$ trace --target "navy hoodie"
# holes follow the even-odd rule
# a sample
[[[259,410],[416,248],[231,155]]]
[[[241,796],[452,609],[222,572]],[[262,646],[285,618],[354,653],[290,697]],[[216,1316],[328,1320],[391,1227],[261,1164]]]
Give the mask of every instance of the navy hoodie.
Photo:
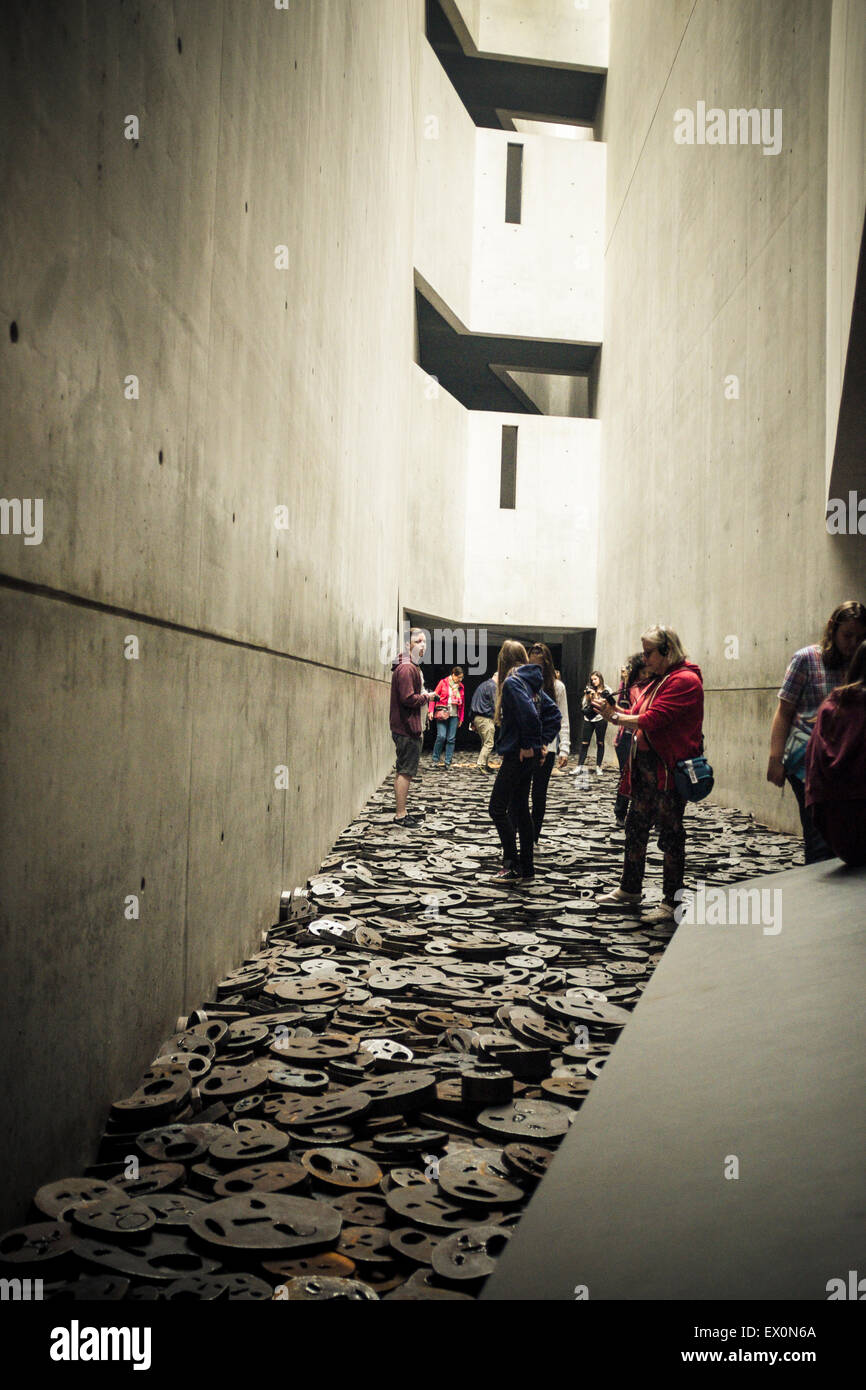
[[[553,743],[561,724],[561,714],[555,701],[543,691],[543,672],[541,667],[532,662],[515,669],[503,684],[501,710],[502,721],[497,738],[497,749],[503,755],[519,753],[520,748],[538,750]]]

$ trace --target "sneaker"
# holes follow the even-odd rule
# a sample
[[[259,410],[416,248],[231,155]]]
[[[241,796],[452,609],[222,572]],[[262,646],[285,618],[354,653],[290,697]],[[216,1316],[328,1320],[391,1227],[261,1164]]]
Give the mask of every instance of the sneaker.
[[[641,923],[648,925],[658,925],[671,922],[675,922],[675,908],[664,902],[659,902],[651,911],[641,914]]]
[[[634,907],[639,906],[642,901],[642,893],[633,894],[624,892],[619,886],[595,900],[595,907],[605,909],[612,909],[630,906]]]
[[[510,866],[503,866],[497,873],[490,875],[490,881],[497,883],[516,883],[521,881],[521,876],[515,869]]]
[[[423,823],[423,816],[418,816],[407,813],[403,818],[394,817],[394,823],[399,826],[405,828],[415,828]]]
[[[619,817],[615,817],[615,821],[617,828],[621,830],[625,830],[625,820]]]
[[[601,765],[597,765],[596,772],[597,777],[601,777],[603,774],[603,769]]]
[[[517,875],[514,881],[516,886],[523,888],[531,888],[535,882],[535,876],[534,872],[530,874],[521,874]]]

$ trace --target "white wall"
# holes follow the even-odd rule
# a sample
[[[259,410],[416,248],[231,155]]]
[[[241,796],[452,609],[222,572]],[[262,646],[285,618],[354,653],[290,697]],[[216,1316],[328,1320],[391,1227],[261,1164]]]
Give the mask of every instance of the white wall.
[[[474,200],[476,129],[428,41],[420,40],[415,92],[415,150],[416,154],[414,267],[465,325],[471,314],[472,232]]]
[[[464,620],[468,623],[531,625],[548,628],[596,626],[596,578],[598,482],[600,447],[600,421],[475,412],[468,417],[468,471],[466,495],[466,540]],[[501,426],[518,425],[516,509],[499,509],[501,446]]]
[[[400,600],[403,607],[417,612],[443,614],[460,621],[463,615],[466,517],[466,488],[469,411],[415,364],[410,364],[411,374],[409,447],[407,453],[407,501]]]
[[[603,330],[604,228],[606,148],[603,144],[480,129],[476,133],[475,205],[471,323],[472,331],[578,342],[601,342]],[[521,224],[505,223],[505,203],[507,144],[518,143],[524,146]]]
[[[533,60],[551,65],[572,65],[590,68],[606,68],[608,60],[608,0],[545,0],[455,0],[477,50],[484,54]]]

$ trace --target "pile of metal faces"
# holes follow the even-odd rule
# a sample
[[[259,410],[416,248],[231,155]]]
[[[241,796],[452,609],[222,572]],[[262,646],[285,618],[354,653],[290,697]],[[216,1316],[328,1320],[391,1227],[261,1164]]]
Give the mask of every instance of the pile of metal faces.
[[[41,1279],[44,1298],[99,1300],[126,1299],[470,1299],[476,1297],[584,1102],[676,927],[643,928],[636,914],[598,911],[595,897],[618,881],[624,838],[613,826],[611,783],[577,789],[568,777],[553,778],[533,890],[521,892],[492,880],[501,858],[487,813],[490,779],[455,763],[448,778],[425,778],[426,821],[414,830],[396,827],[388,784],[378,791],[304,890],[286,893],[261,951],[245,960],[158,1050],[134,1091],[113,1103],[95,1163],[84,1175],[47,1183],[34,1196],[32,1220],[0,1238],[0,1273]],[[800,850],[795,839],[763,829],[741,814],[702,804],[687,813],[689,879],[721,884],[793,866]],[[648,896],[657,896],[661,853],[655,846],[648,858]]]

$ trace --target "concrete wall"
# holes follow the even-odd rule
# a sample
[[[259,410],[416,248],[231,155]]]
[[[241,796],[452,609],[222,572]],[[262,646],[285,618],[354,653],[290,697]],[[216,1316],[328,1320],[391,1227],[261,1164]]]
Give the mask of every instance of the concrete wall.
[[[833,0],[831,24],[827,178],[827,277],[826,470],[829,495],[847,497],[844,487],[851,479],[839,479],[839,486],[832,486],[832,469],[858,262],[866,212],[866,7],[861,0]]]
[[[477,129],[471,326],[473,331],[583,342],[600,342],[603,329],[604,262],[603,255],[604,201],[606,151],[604,144]],[[524,145],[521,223],[505,222],[506,160],[508,143]]]
[[[707,0],[648,6],[640,0],[615,0],[611,12],[611,55],[603,134],[608,143],[606,309],[599,403],[604,433],[601,497],[600,575],[617,574],[617,584],[600,584],[598,664],[616,669],[646,625],[660,620],[675,627],[703,669],[707,693],[706,733],[721,803],[742,806],[770,824],[792,829],[798,824],[794,803],[765,781],[770,719],[787,662],[795,649],[816,639],[835,603],[866,592],[864,553],[833,546],[824,529],[825,470],[824,377],[828,70],[831,5],[800,0],[756,6],[744,0],[719,5]],[[757,146],[676,144],[673,113],[701,101],[708,107],[777,107],[783,110],[782,152],[766,156]]]
[[[608,0],[452,0],[460,12],[472,41],[480,53],[540,62],[553,66],[569,65],[605,69],[608,61]]]
[[[585,418],[589,413],[588,390],[588,378],[564,375],[510,371],[509,375],[514,382],[539,409],[544,415],[559,415]]]
[[[415,145],[416,157],[414,265],[417,271],[464,325],[469,323],[472,310],[472,222],[474,213],[476,129],[430,44],[423,38],[418,46],[415,74]]]
[[[463,612],[466,622],[493,625],[497,623],[540,627],[595,627],[596,617],[597,490],[601,432],[598,421],[477,412],[469,415],[469,460],[466,509],[466,584]],[[502,425],[518,426],[516,509],[499,509]]]
[[[132,1085],[181,1010],[200,1001],[275,917],[280,888],[303,880],[383,775],[391,757],[380,630],[395,621],[400,591],[412,438],[413,218],[416,166],[413,87],[424,45],[421,0],[323,0],[282,10],[230,0],[149,6],[76,0],[60,5],[7,4],[0,20],[3,218],[0,246],[5,497],[44,499],[43,544],[0,537],[4,866],[0,918],[8,995],[1,1041],[7,1134],[1,1219],[18,1219],[34,1186],[88,1162],[109,1102]],[[432,576],[442,535],[415,527],[417,573]],[[128,113],[140,120],[138,141],[123,138]],[[289,789],[275,789],[274,767],[289,766]],[[126,375],[138,376],[140,399],[124,398]],[[126,896],[140,897],[139,920],[124,917]],[[138,660],[123,657],[128,634],[140,641]],[[288,269],[275,268],[275,246],[288,246]],[[274,528],[278,505],[288,507],[288,529]]]
[[[401,602],[414,611],[443,614],[461,621],[464,615],[464,550],[466,530],[466,483],[469,460],[469,425],[473,414],[415,365],[411,366],[411,419],[407,471],[412,481],[407,500],[407,517],[404,532]]]

